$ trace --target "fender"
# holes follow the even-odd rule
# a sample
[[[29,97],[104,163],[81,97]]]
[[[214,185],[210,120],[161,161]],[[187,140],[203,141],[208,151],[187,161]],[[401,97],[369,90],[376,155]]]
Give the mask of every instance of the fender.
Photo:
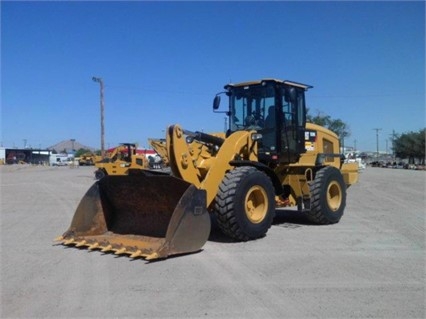
[[[283,192],[283,188],[281,183],[278,177],[273,170],[264,164],[259,162],[254,161],[238,160],[234,160],[230,162],[230,166],[231,165],[235,167],[248,166],[256,167],[255,168],[265,173],[271,180],[273,184],[275,191],[276,195],[281,195]]]

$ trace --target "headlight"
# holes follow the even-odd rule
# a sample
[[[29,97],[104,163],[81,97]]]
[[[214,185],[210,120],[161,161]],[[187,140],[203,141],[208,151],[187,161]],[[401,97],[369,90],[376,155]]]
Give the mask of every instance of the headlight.
[[[258,133],[253,133],[251,136],[251,137],[253,141],[257,141],[262,139],[262,134]]]

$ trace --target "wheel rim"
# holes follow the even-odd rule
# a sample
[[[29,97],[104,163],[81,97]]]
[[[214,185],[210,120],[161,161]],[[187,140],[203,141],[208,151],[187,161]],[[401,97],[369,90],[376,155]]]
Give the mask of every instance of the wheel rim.
[[[327,192],[327,203],[330,209],[334,212],[338,210],[340,208],[342,200],[342,193],[341,188],[338,182],[334,181],[333,181],[328,185]]]
[[[247,193],[245,200],[245,209],[247,217],[251,222],[256,224],[262,222],[267,214],[268,206],[267,194],[264,189],[258,186],[253,186]]]

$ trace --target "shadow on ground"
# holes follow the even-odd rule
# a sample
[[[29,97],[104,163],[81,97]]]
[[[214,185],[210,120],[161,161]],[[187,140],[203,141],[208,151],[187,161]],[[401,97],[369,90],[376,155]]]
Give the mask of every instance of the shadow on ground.
[[[301,227],[314,225],[303,214],[295,210],[283,209],[277,209],[275,215],[272,226],[276,226],[286,228],[292,228],[292,229]],[[236,241],[223,234],[219,227],[215,216],[211,213],[211,230],[210,235],[208,240],[210,241],[222,243],[236,243]]]

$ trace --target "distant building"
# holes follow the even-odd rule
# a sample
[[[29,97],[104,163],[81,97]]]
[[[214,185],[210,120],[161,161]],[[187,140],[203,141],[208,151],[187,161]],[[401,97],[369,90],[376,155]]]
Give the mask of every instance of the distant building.
[[[0,164],[21,164],[25,163],[30,164],[48,164],[50,159],[51,151],[44,149],[27,149],[0,147]]]

